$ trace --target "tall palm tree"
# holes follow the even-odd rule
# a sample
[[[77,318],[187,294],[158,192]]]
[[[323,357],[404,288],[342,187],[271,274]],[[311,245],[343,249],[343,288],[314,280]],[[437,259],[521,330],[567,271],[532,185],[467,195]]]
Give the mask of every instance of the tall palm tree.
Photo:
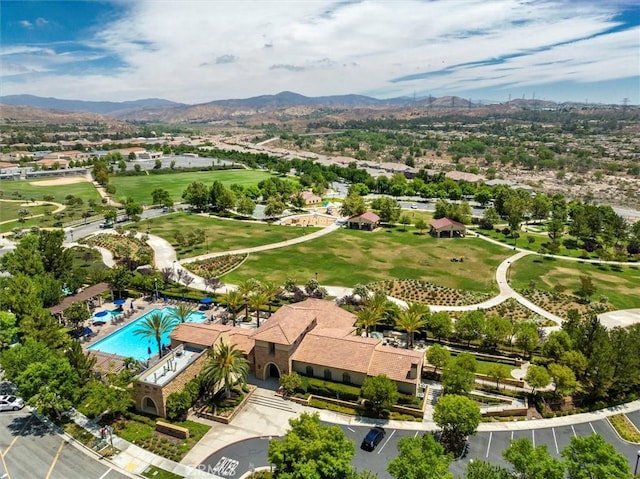
[[[236,289],[242,296],[245,302],[245,317],[248,317],[249,308],[248,297],[253,293],[259,290],[260,286],[260,282],[254,278],[249,278],[249,279],[242,281],[238,284]]]
[[[424,328],[428,323],[430,316],[430,310],[427,304],[416,302],[412,302],[407,304],[407,309],[425,321],[424,325],[420,328]],[[426,327],[425,330],[426,333]]]
[[[162,354],[162,336],[174,329],[177,324],[177,320],[169,316],[165,316],[160,313],[155,313],[143,319],[140,324],[133,332],[134,335],[146,337],[155,339],[157,344],[159,358]]]
[[[209,349],[209,356],[201,372],[204,383],[210,389],[220,382],[225,389],[225,396],[229,399],[232,385],[238,381],[245,382],[249,371],[249,365],[246,359],[242,356],[242,352],[236,348],[234,344],[229,345],[221,341]]]
[[[238,308],[242,305],[244,301],[244,297],[240,292],[236,290],[232,290],[227,293],[224,298],[224,302],[231,311],[233,324],[235,327],[236,323],[237,313]]]
[[[175,320],[180,323],[185,323],[191,314],[195,309],[194,307],[186,303],[180,303],[175,307],[173,311],[169,316]]]
[[[426,323],[426,317],[421,316],[408,306],[408,307],[398,312],[395,319],[396,326],[400,329],[406,331],[408,336],[407,349],[413,346],[414,333],[422,328]]]
[[[369,307],[365,307],[356,313],[358,326],[365,329],[366,336],[369,337],[369,333],[371,328],[375,328],[376,325],[380,323],[382,316],[378,309]]]
[[[252,294],[248,297],[248,301],[251,308],[255,310],[256,314],[257,326],[258,328],[260,325],[260,311],[261,307],[268,303],[268,298],[266,294],[261,292],[257,292]]]
[[[271,314],[272,308],[272,304],[275,298],[281,293],[282,289],[280,285],[272,281],[262,282],[261,289],[260,287],[261,292],[265,294],[267,298],[267,302],[269,310],[269,314]]]

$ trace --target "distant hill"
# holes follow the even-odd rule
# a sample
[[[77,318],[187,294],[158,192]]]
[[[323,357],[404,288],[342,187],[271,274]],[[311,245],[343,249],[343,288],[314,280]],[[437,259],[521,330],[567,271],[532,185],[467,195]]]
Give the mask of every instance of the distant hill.
[[[48,98],[30,95],[9,95],[5,96],[0,96],[0,103],[8,105],[32,107],[49,110],[56,110],[78,112],[87,112],[101,114],[109,114],[123,110],[133,110],[141,108],[158,107],[167,107],[180,106],[181,104],[167,100],[155,98],[121,102],[97,101],[69,100],[53,98]]]
[[[30,106],[21,106],[0,104],[0,122],[23,122],[35,124],[94,124],[105,125],[109,127],[114,127],[121,131],[125,131],[134,130],[133,125],[117,119],[107,116],[89,112],[80,112],[42,109]]]
[[[259,108],[257,109],[270,108],[285,108],[295,106],[320,106],[350,108],[383,107],[394,106],[405,106],[412,101],[406,98],[398,98],[381,100],[367,96],[351,94],[345,95],[309,97],[289,91],[285,91],[274,95],[265,95],[243,99],[218,100],[203,104],[206,105],[213,105],[236,108],[240,107]]]

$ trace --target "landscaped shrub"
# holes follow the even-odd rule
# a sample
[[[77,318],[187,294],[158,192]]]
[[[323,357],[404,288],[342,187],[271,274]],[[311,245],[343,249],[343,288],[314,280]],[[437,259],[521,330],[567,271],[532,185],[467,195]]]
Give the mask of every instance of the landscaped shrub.
[[[167,419],[174,420],[178,418],[185,417],[192,404],[191,397],[189,393],[185,391],[180,392],[175,392],[168,395],[166,403],[166,407]]]
[[[300,388],[298,392],[307,392],[314,395],[336,398],[347,401],[357,401],[360,397],[360,388],[345,384],[308,377],[304,377]]]

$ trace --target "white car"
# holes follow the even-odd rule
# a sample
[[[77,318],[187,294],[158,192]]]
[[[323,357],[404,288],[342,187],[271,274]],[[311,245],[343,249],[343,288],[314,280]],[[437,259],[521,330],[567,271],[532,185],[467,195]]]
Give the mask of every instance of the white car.
[[[16,396],[10,395],[6,395],[4,396],[0,396],[0,411],[16,411],[24,407],[24,403],[23,399]]]
[[[417,209],[417,204],[413,203],[415,204],[411,204],[411,209]]]

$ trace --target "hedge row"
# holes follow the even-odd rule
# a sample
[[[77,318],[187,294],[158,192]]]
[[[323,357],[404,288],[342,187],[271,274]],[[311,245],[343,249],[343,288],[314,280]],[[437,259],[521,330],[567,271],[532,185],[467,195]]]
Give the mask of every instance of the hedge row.
[[[301,385],[296,391],[304,394],[309,393],[315,395],[327,397],[333,397],[348,401],[358,401],[360,397],[360,388],[355,386],[309,377],[301,376]]]

